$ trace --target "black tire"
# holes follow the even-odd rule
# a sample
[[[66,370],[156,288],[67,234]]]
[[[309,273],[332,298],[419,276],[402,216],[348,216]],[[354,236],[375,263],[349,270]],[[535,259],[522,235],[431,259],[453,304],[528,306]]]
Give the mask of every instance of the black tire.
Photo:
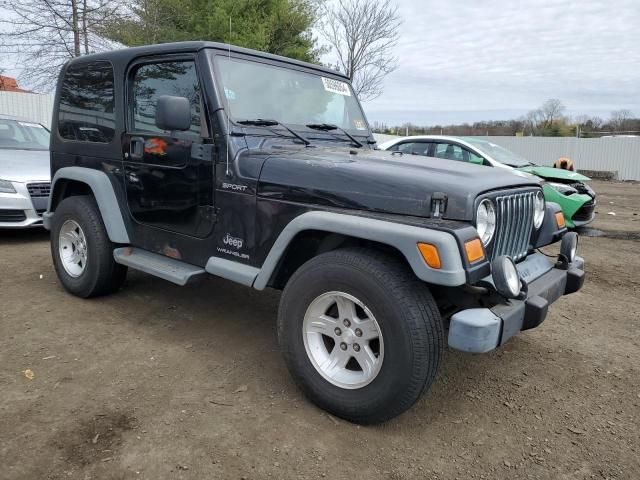
[[[374,250],[359,248],[349,248],[328,252],[311,259],[299,268],[288,281],[281,298],[278,319],[278,331],[279,343],[287,365],[294,379],[311,401],[330,413],[355,423],[368,424],[380,423],[393,418],[411,407],[434,380],[444,349],[443,324],[436,304],[426,284],[418,280],[404,261]],[[384,357],[378,374],[370,383],[361,388],[347,389],[332,384],[320,374],[307,355],[303,338],[303,320],[308,307],[321,294],[332,291],[344,292],[362,301],[369,309],[379,324],[384,343]]]
[[[95,200],[92,196],[72,196],[64,199],[57,207],[53,216],[51,231],[51,250],[54,266],[58,277],[64,288],[69,292],[79,297],[86,298],[104,295],[117,291],[122,285],[126,277],[127,268],[115,262],[113,256],[113,251],[117,246],[109,240],[102,218]],[[83,272],[77,277],[70,275],[63,266],[59,251],[59,238],[60,230],[67,220],[73,220],[80,226],[86,239],[87,253],[87,261]]]

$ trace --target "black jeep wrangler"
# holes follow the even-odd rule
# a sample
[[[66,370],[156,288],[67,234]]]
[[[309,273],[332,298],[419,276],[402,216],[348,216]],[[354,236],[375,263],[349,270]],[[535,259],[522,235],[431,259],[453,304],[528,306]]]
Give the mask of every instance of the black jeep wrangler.
[[[577,235],[566,231],[559,206],[545,201],[536,178],[504,170],[377,151],[371,130],[347,78],[332,70],[255,51],[215,43],[189,42],[136,48],[85,56],[68,62],[61,73],[56,95],[51,142],[52,189],[45,224],[51,231],[52,260],[63,287],[80,298],[114,293],[123,284],[128,266],[182,285],[210,273],[261,290],[269,287],[283,290],[277,321],[280,347],[293,377],[312,401],[335,415],[359,423],[387,421],[410,407],[432,383],[446,346],[469,352],[486,352],[500,346],[519,331],[537,326],[544,320],[549,304],[583,286],[583,260],[576,255]],[[535,249],[562,239],[561,254],[553,261]]]

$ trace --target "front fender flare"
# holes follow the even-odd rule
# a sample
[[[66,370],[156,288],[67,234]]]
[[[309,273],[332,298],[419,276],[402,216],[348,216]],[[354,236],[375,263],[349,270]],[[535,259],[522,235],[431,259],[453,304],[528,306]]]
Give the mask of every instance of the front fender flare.
[[[435,284],[449,286],[458,286],[466,283],[466,276],[457,242],[453,235],[446,232],[409,225],[345,214],[323,211],[312,211],[300,215],[292,220],[279,235],[269,253],[253,283],[254,288],[261,290],[266,287],[281,258],[292,240],[299,233],[306,230],[317,230],[345,235],[386,244],[399,250],[405,257],[416,276],[424,281]],[[438,269],[431,268],[424,261],[417,248],[417,242],[426,242],[437,246],[441,260],[442,267]]]
[[[106,173],[93,169],[81,167],[66,167],[59,169],[55,174],[51,186],[51,193],[47,210],[43,217],[45,228],[50,229],[51,220],[55,212],[52,208],[52,202],[56,188],[57,183],[63,179],[77,181],[88,185],[92,192],[97,204],[110,240],[115,243],[126,244],[130,243],[129,237],[113,187]]]

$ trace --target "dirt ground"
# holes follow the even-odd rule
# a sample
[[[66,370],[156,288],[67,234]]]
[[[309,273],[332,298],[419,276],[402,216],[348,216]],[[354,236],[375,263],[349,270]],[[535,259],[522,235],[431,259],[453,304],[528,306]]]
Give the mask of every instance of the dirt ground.
[[[329,416],[305,400],[288,375],[278,350],[275,329],[278,292],[256,292],[214,277],[195,286],[181,288],[141,273],[130,272],[125,290],[109,297],[85,301],[66,294],[58,283],[51,265],[46,231],[0,232],[0,479],[367,479],[592,479],[639,479],[640,471],[640,184],[593,182],[599,197],[599,215],[593,227],[606,235],[582,237],[579,251],[585,258],[588,277],[583,290],[554,304],[545,323],[538,329],[521,333],[503,348],[483,356],[447,351],[439,376],[429,392],[409,412],[381,426],[359,427]]]

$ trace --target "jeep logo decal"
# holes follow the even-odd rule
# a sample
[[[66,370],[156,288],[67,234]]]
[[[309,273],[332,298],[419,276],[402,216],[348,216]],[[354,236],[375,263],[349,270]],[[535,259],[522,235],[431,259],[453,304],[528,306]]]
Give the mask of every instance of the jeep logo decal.
[[[239,238],[233,237],[228,233],[227,234],[223,239],[223,243],[230,246],[235,248],[238,249],[242,248],[243,244],[243,240]]]

